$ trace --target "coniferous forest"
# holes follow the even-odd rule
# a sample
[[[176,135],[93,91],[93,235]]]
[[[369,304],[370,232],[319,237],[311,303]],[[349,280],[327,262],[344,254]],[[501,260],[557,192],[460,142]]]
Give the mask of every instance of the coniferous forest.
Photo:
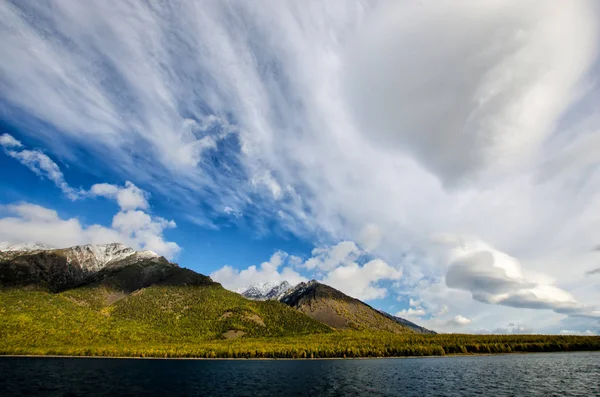
[[[205,287],[167,286],[154,286],[126,295],[101,287],[84,287],[56,293],[34,288],[1,288],[0,293],[0,355],[42,355],[227,358],[342,358],[365,357],[438,356],[457,354],[482,354],[600,350],[600,336],[525,335],[477,335],[455,334],[424,335],[410,332],[400,333],[360,330],[335,330],[279,302],[273,301],[251,301],[216,285]]]

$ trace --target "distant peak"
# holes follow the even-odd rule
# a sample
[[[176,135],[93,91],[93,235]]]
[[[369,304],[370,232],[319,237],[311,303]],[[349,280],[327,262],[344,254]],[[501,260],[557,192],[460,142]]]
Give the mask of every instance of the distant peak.
[[[256,300],[277,300],[292,288],[291,284],[285,280],[283,281],[271,281],[259,283],[236,291],[246,298]]]

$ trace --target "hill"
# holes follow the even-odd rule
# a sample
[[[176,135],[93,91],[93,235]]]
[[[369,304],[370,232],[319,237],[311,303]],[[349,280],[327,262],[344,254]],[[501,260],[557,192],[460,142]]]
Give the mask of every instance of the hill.
[[[246,298],[256,300],[283,300],[294,288],[286,281],[281,282],[265,282],[248,287],[243,288],[236,291]],[[382,315],[400,324],[417,333],[426,334],[436,334],[436,332],[429,330],[403,318],[392,315],[381,310],[378,310]]]
[[[88,341],[95,343],[108,343],[115,340],[188,342],[241,337],[266,337],[331,332],[330,328],[276,301],[251,301],[225,289],[208,277],[178,266],[153,253],[137,252],[120,245],[104,246],[82,246],[59,250],[2,251],[0,255],[0,337],[9,334],[14,338],[37,342],[45,340],[52,334],[57,340]]]
[[[351,297],[331,287],[314,281],[306,283],[301,283],[292,289],[279,300],[314,319],[328,325],[333,328],[343,330],[359,330],[386,331],[396,333],[412,333],[411,329],[385,316],[370,306],[359,300]]]

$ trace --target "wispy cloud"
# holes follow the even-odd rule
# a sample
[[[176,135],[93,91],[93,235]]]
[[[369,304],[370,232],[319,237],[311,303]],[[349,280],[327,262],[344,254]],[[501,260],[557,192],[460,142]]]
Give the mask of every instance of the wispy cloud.
[[[40,177],[46,178],[50,180],[71,200],[75,200],[85,195],[84,191],[73,188],[66,183],[64,176],[57,164],[45,154],[38,150],[32,150],[20,149],[23,147],[22,143],[10,135],[5,133],[0,138],[0,145],[4,147],[6,154],[16,159]]]
[[[78,219],[74,218],[66,220],[61,219],[56,211],[29,203],[22,203],[7,205],[0,207],[5,216],[0,218],[0,240],[15,243],[24,243],[33,242],[56,247],[63,247],[91,243],[95,244],[121,242],[136,248],[148,249],[172,259],[180,252],[180,247],[174,242],[165,241],[162,234],[165,229],[177,227],[175,222],[151,215],[145,212],[149,207],[148,199],[149,194],[128,181],[122,186],[104,183],[93,185],[89,191],[73,188],[66,182],[63,174],[57,164],[39,150],[6,150],[7,155],[15,158],[38,175],[52,181],[71,200],[83,199],[93,197],[104,197],[115,200],[120,208],[119,212],[113,217],[111,227],[96,225],[81,225]],[[5,147],[24,147],[20,142],[8,134],[0,136],[0,143]]]

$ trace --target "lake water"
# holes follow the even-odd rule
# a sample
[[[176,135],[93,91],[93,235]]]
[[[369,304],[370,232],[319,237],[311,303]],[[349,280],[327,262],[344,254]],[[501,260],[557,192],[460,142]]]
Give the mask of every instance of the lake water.
[[[554,354],[535,354],[402,359],[339,360],[158,360],[130,359],[0,357],[0,395],[5,396],[30,395],[70,396],[83,395],[148,395],[165,396],[172,395],[225,396],[509,396],[600,396],[600,353],[558,353]]]

